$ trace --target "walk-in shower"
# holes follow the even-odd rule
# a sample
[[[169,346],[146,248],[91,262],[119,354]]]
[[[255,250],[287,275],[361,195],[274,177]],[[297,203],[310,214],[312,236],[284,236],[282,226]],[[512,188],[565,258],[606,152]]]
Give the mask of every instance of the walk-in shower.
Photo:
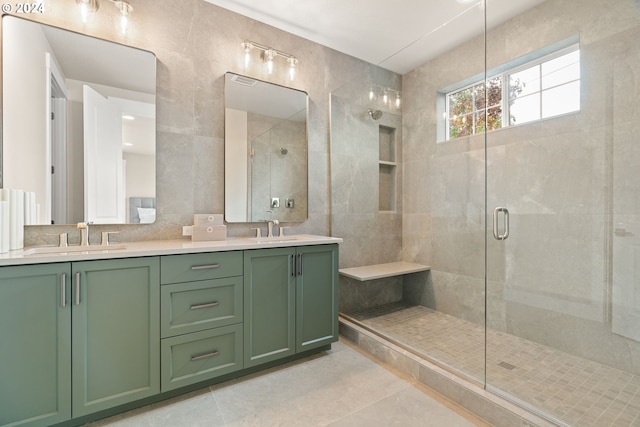
[[[340,312],[350,319],[451,372],[562,426],[640,426],[640,191],[636,172],[640,164],[640,44],[640,6],[636,0],[599,1],[545,0],[505,20],[500,8],[488,1],[485,8],[470,6],[465,14],[446,23],[448,28],[477,26],[477,34],[401,76],[384,69],[385,64],[370,67],[365,75],[331,93],[332,234],[345,238],[340,253],[340,269],[403,260],[432,266],[430,271],[363,282],[341,277]],[[368,88],[375,85],[403,91],[402,110],[387,109],[378,121],[360,119],[368,108]],[[392,163],[399,183],[394,210],[381,210],[377,202],[381,169]],[[380,126],[394,128],[395,160],[381,160]],[[438,28],[424,37],[435,41],[441,36]]]

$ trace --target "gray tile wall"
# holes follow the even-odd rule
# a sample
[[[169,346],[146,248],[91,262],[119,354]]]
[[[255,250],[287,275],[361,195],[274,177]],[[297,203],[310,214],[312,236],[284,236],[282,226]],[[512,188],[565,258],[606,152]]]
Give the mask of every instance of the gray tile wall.
[[[379,100],[369,100],[369,92],[373,86],[392,88],[401,92],[401,76],[371,65],[364,74],[331,93],[331,152],[332,232],[345,240],[340,249],[340,267],[343,268],[398,261],[402,258],[402,161],[402,130],[401,111],[392,106],[382,104]],[[381,279],[367,282],[361,282],[340,277],[340,312],[350,312],[402,300],[402,278]],[[395,190],[396,203],[395,211],[380,211],[380,184],[379,180],[380,140],[380,126],[395,129],[396,153]],[[367,113],[369,109],[383,111],[383,116],[374,121]],[[388,152],[382,155],[388,157]]]

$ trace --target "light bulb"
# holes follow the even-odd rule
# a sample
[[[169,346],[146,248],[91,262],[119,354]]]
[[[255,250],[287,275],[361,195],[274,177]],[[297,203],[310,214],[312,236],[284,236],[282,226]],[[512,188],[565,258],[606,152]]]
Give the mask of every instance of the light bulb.
[[[122,15],[121,18],[120,26],[121,28],[121,32],[124,36],[127,33],[128,19],[126,15]]]
[[[80,10],[81,19],[83,23],[87,23],[91,14],[95,12],[99,9],[99,3],[95,0],[76,0],[76,4],[77,4]]]
[[[375,94],[373,88],[371,88],[369,92],[369,100],[372,101],[374,100],[375,96]]]
[[[245,53],[244,58],[244,65],[246,69],[249,66],[251,61],[251,57],[250,53],[253,47],[252,43],[247,41],[244,41],[241,45],[244,52]]]
[[[388,95],[385,89],[383,96],[383,103],[386,105],[388,102]]]
[[[271,49],[267,49],[269,50],[264,51],[262,55],[263,61],[266,63],[267,69],[268,74],[273,74],[274,68],[274,59],[276,55],[275,51]]]
[[[398,93],[396,97],[395,103],[395,107],[398,108],[400,108],[401,104],[401,99],[399,93]]]
[[[291,57],[286,61],[288,61],[290,66],[289,71],[289,78],[291,82],[295,79],[296,75],[298,61],[295,57]]]
[[[121,16],[120,21],[120,30],[123,35],[126,35],[128,27],[128,17],[129,13],[134,9],[126,0],[115,0],[114,3],[116,7],[120,12]]]
[[[82,20],[83,23],[87,23],[88,13],[88,8],[86,4],[87,3],[84,3],[80,5],[80,12]]]

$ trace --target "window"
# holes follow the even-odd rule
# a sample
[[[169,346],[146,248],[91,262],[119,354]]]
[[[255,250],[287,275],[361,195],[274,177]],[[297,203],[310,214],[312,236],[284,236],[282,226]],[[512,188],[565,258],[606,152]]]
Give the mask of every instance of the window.
[[[446,94],[445,118],[447,126],[446,139],[453,139],[510,126],[527,123],[580,110],[580,58],[578,44],[515,68],[511,68],[484,81],[480,81]]]

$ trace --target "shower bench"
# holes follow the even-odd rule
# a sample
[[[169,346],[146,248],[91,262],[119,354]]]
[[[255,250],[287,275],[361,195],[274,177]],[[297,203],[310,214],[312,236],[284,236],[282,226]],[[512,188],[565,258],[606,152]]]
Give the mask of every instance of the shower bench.
[[[377,279],[397,276],[425,271],[429,271],[431,267],[426,265],[402,261],[396,262],[386,263],[339,269],[339,273],[340,275],[361,281],[367,281]]]

